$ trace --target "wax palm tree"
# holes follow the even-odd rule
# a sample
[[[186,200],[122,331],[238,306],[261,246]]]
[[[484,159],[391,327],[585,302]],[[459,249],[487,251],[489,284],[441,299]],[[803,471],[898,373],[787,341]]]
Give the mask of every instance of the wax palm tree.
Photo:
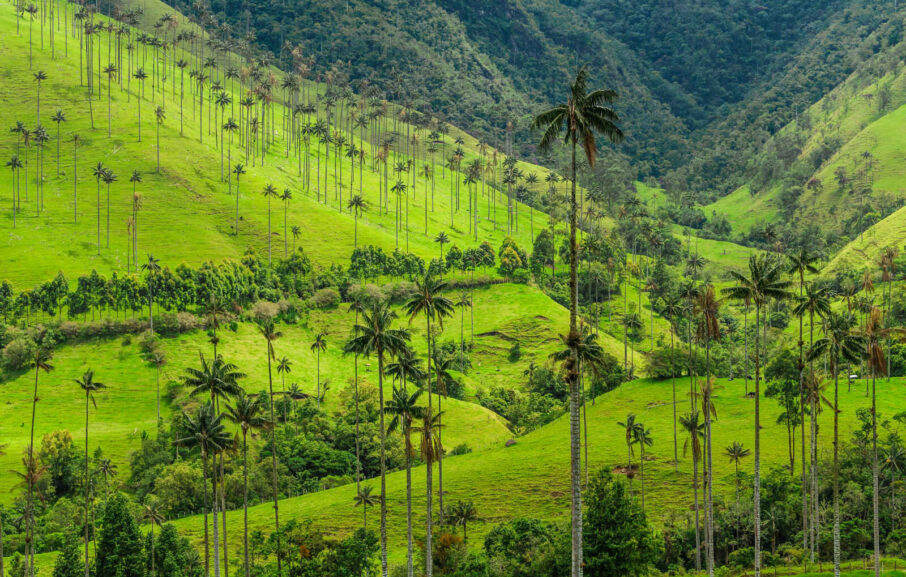
[[[247,464],[248,448],[248,435],[250,431],[265,429],[273,424],[262,415],[264,408],[257,396],[248,396],[242,390],[235,398],[234,403],[225,405],[227,419],[238,426],[242,433],[243,475],[243,512],[244,516],[243,533],[243,562],[245,577],[249,577],[248,514],[248,468]]]
[[[210,401],[216,408],[220,399],[225,399],[240,394],[242,389],[238,381],[246,376],[238,370],[237,366],[224,360],[220,355],[216,357],[210,362],[199,352],[200,368],[189,367],[185,369],[185,374],[183,378],[185,385],[190,388],[190,395],[206,395],[210,397]]]
[[[272,236],[271,227],[271,200],[279,197],[277,190],[272,184],[268,183],[262,191],[262,194],[267,200],[268,230],[267,236],[268,238],[268,265],[271,266],[271,240]]]
[[[883,349],[884,343],[894,332],[902,334],[902,328],[884,328],[884,318],[881,309],[873,308],[868,317],[863,334],[866,346],[865,355],[871,375],[872,461],[873,493],[873,537],[875,572],[876,577],[880,577],[880,534],[879,511],[879,471],[877,438],[876,380],[878,376],[884,376],[888,370]]]
[[[687,435],[684,445],[684,456],[691,449],[693,460],[693,483],[695,518],[695,565],[696,571],[700,571],[701,565],[701,540],[699,524],[698,473],[698,464],[703,455],[701,442],[704,434],[704,424],[699,421],[699,412],[694,410],[680,417],[680,426]]]
[[[89,473],[89,457],[88,453],[89,441],[89,404],[94,404],[96,409],[95,394],[106,388],[106,385],[94,380],[94,370],[88,369],[81,378],[76,380],[76,383],[85,394],[85,421],[86,425],[85,442],[85,454],[84,471],[85,511],[84,515],[85,523],[85,571],[86,577],[89,577],[89,561],[88,557],[89,545],[89,511],[90,503],[89,492],[90,488]]]
[[[158,499],[152,495],[147,495],[143,503],[139,516],[139,520],[147,522],[151,525],[150,533],[151,557],[151,571],[150,576],[156,577],[155,556],[154,550],[155,546],[154,530],[155,526],[160,527],[166,520],[162,511],[162,508]],[[87,560],[87,551],[86,553],[86,562]]]
[[[320,391],[321,387],[320,370],[320,356],[322,352],[326,351],[328,343],[327,342],[327,333],[323,331],[317,334],[314,341],[310,344],[310,351],[316,354],[316,393],[318,410],[320,407],[320,403],[321,395]]]
[[[650,428],[646,428],[642,423],[638,423],[633,433],[633,442],[638,445],[640,449],[640,477],[641,499],[641,507],[644,512],[645,506],[644,471],[645,448],[653,445],[653,436]]]
[[[826,318],[825,336],[817,341],[809,352],[809,359],[825,357],[834,380],[833,416],[834,420],[833,445],[833,508],[834,524],[833,529],[834,571],[835,577],[840,577],[840,521],[839,498],[839,417],[840,410],[838,377],[841,365],[856,363],[863,358],[863,352],[867,349],[865,336],[853,332],[857,321],[850,313],[832,313]]]
[[[412,394],[408,394],[405,385],[406,380],[417,376],[418,369],[415,365],[416,358],[410,354],[399,355],[397,363],[391,363],[387,368],[388,375],[394,376],[404,383],[402,387],[394,387],[392,398],[388,401],[385,411],[393,416],[388,428],[388,433],[397,430],[403,435],[406,464],[407,535],[407,576],[414,576],[413,552],[412,509],[412,499],[411,464],[414,453],[411,435],[414,421],[423,420],[425,409],[417,405],[418,400],[422,391],[417,388]]]
[[[30,432],[30,438],[26,458],[26,471],[36,466],[34,451],[34,434],[37,402],[39,401],[38,393],[39,377],[41,372],[48,373],[55,369],[51,363],[52,357],[52,350],[42,347],[37,347],[31,360],[35,371],[35,381],[32,402],[32,410]],[[27,538],[34,544],[34,486],[33,479],[29,476],[26,510]]]
[[[96,473],[101,475],[104,481],[105,495],[105,503],[109,498],[109,480],[117,478],[118,472],[118,468],[116,464],[112,462],[112,460],[108,458],[100,458],[97,463],[96,469]],[[96,459],[97,457],[97,451],[96,453]]]
[[[57,175],[58,177],[60,174],[60,147],[62,139],[61,138],[61,124],[67,121],[67,118],[62,109],[58,109],[52,117],[52,121],[56,123],[58,135],[57,140],[57,151],[56,155]]]
[[[160,173],[160,129],[166,118],[166,113],[163,106],[157,106],[155,110],[156,128],[156,139],[157,143],[156,150],[156,162],[157,166],[156,170],[159,175]]]
[[[107,168],[99,161],[92,171],[92,174],[96,180],[97,188],[97,254],[100,255],[101,216],[101,190],[100,185],[103,178],[107,171]]]
[[[287,420],[285,399],[286,397],[286,388],[285,377],[292,372],[292,361],[285,356],[282,356],[277,363],[277,371],[281,376],[281,394],[280,396],[283,401],[283,418],[284,424]]]
[[[218,504],[216,486],[216,474],[214,470],[213,457],[227,446],[232,439],[223,423],[223,414],[217,414],[213,404],[209,402],[198,408],[195,416],[184,415],[185,432],[187,436],[177,441],[184,446],[194,446],[199,448],[202,456],[202,463],[204,490],[204,515],[205,569],[207,574],[209,567],[208,514],[208,498],[207,477],[208,457],[212,456],[212,504],[214,577],[220,577],[219,532],[217,518]]]
[[[819,259],[818,255],[810,252],[807,248],[801,248],[798,252],[788,255],[789,262],[787,272],[792,275],[799,277],[799,293],[798,298],[801,303],[804,296],[806,274],[817,274],[818,270],[816,264]],[[808,515],[806,469],[805,448],[805,424],[801,428],[801,439],[802,469],[801,473],[803,540],[803,550],[808,550]],[[805,416],[805,390],[804,386],[805,368],[803,325],[804,312],[797,315],[799,319],[798,360],[798,368],[800,376],[800,414]]]
[[[736,286],[723,288],[723,292],[731,298],[754,304],[756,309],[755,354],[755,404],[754,489],[754,555],[755,577],[761,577],[761,536],[760,445],[760,370],[761,352],[758,327],[760,327],[762,309],[770,299],[781,300],[790,297],[787,289],[791,283],[782,279],[782,270],[777,262],[765,255],[753,255],[748,262],[749,273],[748,277],[735,271],[730,272],[732,278],[737,282]]]
[[[293,242],[293,251],[295,255],[296,249],[296,242],[300,235],[301,237],[301,229],[298,225],[294,225],[291,227],[291,231]]]
[[[442,266],[444,262],[443,246],[451,241],[444,231],[440,231],[435,237],[434,242],[439,245],[440,253],[440,262]],[[443,265],[440,269],[443,270]]]
[[[465,372],[464,358],[463,358],[465,346],[464,345],[464,324],[466,309],[472,309],[472,299],[470,293],[463,291],[465,292],[460,293],[458,300],[455,302],[455,306],[460,309],[461,323],[459,352],[460,370]]]
[[[477,510],[472,501],[460,501],[455,502],[451,509],[450,513],[451,519],[451,524],[462,526],[463,530],[463,541],[468,543],[467,529],[467,525],[472,522],[479,521]]]
[[[13,229],[16,227],[16,213],[18,212],[17,199],[18,189],[17,191],[17,186],[19,178],[19,171],[23,168],[23,164],[17,155],[13,155],[10,160],[5,165],[9,167],[15,176],[12,180],[13,185],[12,196]]]
[[[112,131],[111,115],[112,107],[112,93],[111,86],[113,77],[116,76],[117,71],[117,67],[111,63],[104,67],[103,72],[107,75],[108,85],[108,138],[111,137]]]
[[[426,577],[432,577],[433,573],[433,518],[432,511],[433,507],[431,486],[433,463],[439,460],[444,450],[440,438],[439,432],[442,427],[440,412],[434,413],[429,408],[423,415],[420,425],[412,429],[420,435],[420,449],[422,460],[426,463],[427,477],[426,506],[427,511],[425,548],[426,562],[425,573]]]
[[[137,267],[137,254],[136,250],[137,240],[137,214],[141,205],[140,198],[137,192],[137,185],[143,181],[143,177],[139,171],[133,170],[131,175],[129,181],[133,185],[132,220],[132,237],[128,244],[133,256],[133,264]],[[128,262],[128,250],[127,253],[127,273],[129,269]]]
[[[634,341],[639,333],[644,327],[641,317],[636,313],[629,313],[624,315],[622,320],[624,347],[624,370],[628,370],[629,374],[632,375],[634,371]]]
[[[676,372],[673,360],[674,345],[679,321],[685,315],[686,309],[684,301],[680,295],[668,297],[664,304],[660,314],[670,322],[671,350],[671,370],[673,417],[672,421],[673,429],[674,455],[674,464],[675,472],[678,468],[678,447],[677,424]]]
[[[426,322],[427,358],[427,375],[428,411],[431,412],[432,408],[431,389],[430,385],[431,379],[432,343],[433,339],[431,325],[432,321],[436,321],[440,329],[443,330],[443,319],[452,316],[454,312],[454,303],[442,294],[447,285],[443,280],[435,279],[428,271],[422,279],[417,279],[414,294],[406,304],[406,312],[409,317],[410,324],[416,317],[424,315]],[[442,468],[443,454],[438,456],[439,505],[441,522],[443,522],[443,481]],[[428,490],[433,490],[429,485]],[[437,400],[440,404],[440,396]],[[437,414],[440,415],[440,407]],[[436,392],[440,395],[440,391]]]
[[[704,484],[706,488],[704,495],[706,519],[706,540],[707,568],[709,576],[713,576],[714,566],[713,551],[714,547],[713,526],[713,498],[712,487],[713,483],[711,417],[714,413],[711,397],[713,386],[711,375],[711,342],[720,339],[720,302],[716,297],[713,285],[705,284],[699,291],[693,305],[693,313],[699,318],[696,332],[699,339],[704,341],[706,352],[706,363],[704,383],[700,387],[700,393],[704,418],[705,445],[704,450],[707,466],[704,470]]]
[[[153,316],[154,288],[154,282],[161,269],[159,262],[152,254],[149,254],[147,262],[141,265],[141,270],[147,274],[147,279],[146,283],[148,288],[149,298],[149,320],[150,334],[153,338],[154,333]]]
[[[213,346],[213,353],[215,360],[217,357],[217,346],[220,340],[218,336],[217,331],[220,326],[220,321],[226,313],[226,307],[224,301],[216,295],[211,295],[204,307],[202,312],[207,319],[209,328],[213,332],[209,340]]]
[[[633,447],[635,440],[636,429],[640,426],[636,421],[636,417],[634,413],[629,413],[623,422],[617,422],[617,426],[623,430],[627,452],[627,457],[628,461],[627,468],[627,478],[629,479],[630,497],[632,496],[632,490],[633,470],[632,463]]]
[[[308,398],[308,395],[304,393],[298,383],[294,382],[288,386],[286,393],[286,397],[290,400],[292,412],[293,421],[296,421],[296,405],[297,401]]]
[[[347,207],[354,216],[354,249],[357,248],[357,226],[359,217],[367,210],[367,204],[361,194],[354,195],[348,200]]]
[[[362,320],[353,327],[353,336],[344,348],[344,352],[367,356],[376,355],[378,362],[378,382],[379,404],[381,493],[380,497],[381,521],[381,555],[382,577],[388,577],[387,555],[386,510],[386,432],[383,387],[383,381],[385,366],[385,355],[395,356],[405,349],[410,338],[409,332],[404,329],[393,329],[392,325],[397,316],[388,302],[375,301],[369,310],[361,311]]]
[[[149,77],[142,67],[139,67],[133,75],[133,76],[139,83],[139,97],[137,98],[138,122],[138,142],[141,142],[141,102],[143,94],[144,81]]]
[[[231,172],[235,175],[237,183],[236,200],[235,227],[234,234],[238,237],[239,227],[239,188],[240,176],[246,174],[245,166],[241,163],[237,163]]]
[[[226,123],[223,124],[222,128],[229,135],[227,146],[227,165],[228,189],[228,193],[232,195],[232,172],[230,168],[231,164],[232,141],[233,135],[240,127],[232,118],[229,118]],[[221,167],[221,176],[223,171],[223,167]]]
[[[37,125],[41,125],[40,116],[40,94],[42,82],[48,78],[47,74],[42,70],[33,73],[33,77],[36,84],[37,90]]]
[[[4,566],[3,561],[4,557],[3,546],[3,524],[2,520],[3,514],[3,509],[4,508],[0,507],[0,575],[5,575],[4,570]],[[5,444],[0,444],[0,457],[5,457],[7,445]]]
[[[156,370],[156,399],[157,421],[158,427],[162,426],[162,421],[160,411],[160,369],[167,363],[167,359],[166,355],[163,351],[158,349],[150,353],[150,361],[154,366]]]
[[[724,449],[724,454],[728,459],[730,463],[734,464],[735,472],[734,476],[735,480],[736,500],[738,505],[739,501],[740,487],[739,466],[740,462],[751,454],[750,450],[744,447],[742,443],[735,441]]]
[[[110,238],[110,185],[117,181],[117,175],[112,170],[108,168],[101,177],[106,187],[106,247],[109,248]]]
[[[288,257],[288,245],[287,222],[288,210],[289,202],[292,198],[292,193],[289,188],[285,188],[283,192],[279,197],[284,206],[284,258]]]
[[[381,495],[373,495],[373,488],[369,485],[364,485],[359,488],[354,500],[356,508],[359,506],[363,507],[363,528],[367,531],[367,511],[368,507],[373,507],[378,505],[383,500]]]
[[[582,572],[582,517],[580,468],[578,344],[581,337],[578,328],[578,247],[576,235],[578,206],[576,185],[577,181],[577,148],[581,144],[589,165],[594,168],[597,153],[594,133],[600,133],[613,142],[620,142],[624,136],[618,125],[619,117],[609,105],[618,97],[613,90],[595,90],[588,93],[588,70],[583,66],[570,87],[568,101],[538,115],[533,122],[533,128],[544,130],[538,147],[542,152],[550,150],[565,127],[565,143],[570,146],[572,157],[571,163],[570,246],[570,327],[568,341],[573,353],[566,379],[570,390],[570,407],[571,515],[572,537],[571,576],[578,577]]]
[[[282,554],[280,548],[278,491],[277,478],[276,437],[275,439],[276,422],[274,412],[274,401],[272,370],[272,361],[276,358],[274,348],[274,342],[283,336],[272,320],[260,321],[258,326],[259,332],[266,342],[266,351],[268,366],[268,390],[269,420],[273,424],[271,428],[272,486],[272,494],[274,506],[275,532],[277,539],[277,554],[278,576],[282,575]]]

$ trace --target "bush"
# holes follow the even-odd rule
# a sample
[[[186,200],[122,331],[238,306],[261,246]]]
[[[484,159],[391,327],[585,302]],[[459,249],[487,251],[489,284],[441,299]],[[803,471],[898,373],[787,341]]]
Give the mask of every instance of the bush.
[[[328,287],[318,290],[309,300],[309,304],[314,308],[323,309],[334,308],[338,306],[341,300],[339,293],[336,289]]]
[[[467,443],[461,443],[452,449],[450,453],[451,456],[464,455],[472,452],[472,450]]]
[[[36,345],[33,340],[25,336],[18,336],[3,348],[2,355],[2,363],[4,368],[8,370],[15,371],[21,370],[27,368],[30,364],[35,352]]]
[[[252,308],[252,315],[255,321],[262,322],[266,322],[271,320],[279,314],[279,307],[274,303],[266,301],[257,301]]]
[[[511,362],[516,362],[520,360],[522,355],[519,341],[515,341],[511,347],[508,354],[508,360]]]

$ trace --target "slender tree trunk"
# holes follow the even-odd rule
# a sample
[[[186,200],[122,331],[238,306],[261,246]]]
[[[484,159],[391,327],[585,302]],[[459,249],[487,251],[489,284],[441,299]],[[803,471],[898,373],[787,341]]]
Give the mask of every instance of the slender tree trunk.
[[[388,577],[387,541],[386,510],[386,435],[384,412],[383,377],[384,365],[383,350],[377,350],[378,362],[379,400],[380,438],[380,483],[381,487],[380,504],[380,526],[381,560],[382,577]],[[430,531],[428,532],[428,557],[430,561]],[[430,504],[430,484],[428,498]],[[427,577],[432,577],[429,572]]]
[[[85,493],[85,526],[84,530],[85,550],[85,577],[90,577],[89,552],[89,515],[90,503],[89,490],[90,486],[89,477],[89,452],[88,429],[89,407],[89,395],[86,390],[85,415],[86,428],[85,443],[85,460],[84,481],[85,485],[84,489]],[[0,551],[0,559],[2,559],[2,551]]]
[[[250,577],[249,560],[248,525],[248,479],[247,456],[248,447],[247,446],[247,433],[243,428],[243,521],[243,557],[245,577]]]
[[[760,350],[758,326],[760,326],[760,303],[756,302],[755,367],[755,430],[754,453],[754,486],[753,490],[754,502],[754,555],[755,577],[761,577],[761,515],[760,450]]]
[[[571,577],[582,577],[583,573],[582,502],[580,479],[580,456],[579,411],[580,400],[578,385],[578,347],[580,336],[577,323],[578,305],[578,284],[577,280],[578,250],[576,235],[577,222],[576,159],[577,142],[572,140],[572,173],[570,219],[570,276],[569,280],[570,300],[570,319],[569,338],[570,358],[567,376],[570,396],[570,468],[572,545],[571,550]]]
[[[276,444],[275,434],[276,426],[271,426],[272,462],[272,485],[274,509],[275,533],[277,536],[277,550],[276,554],[277,562],[277,573],[278,577],[282,577],[282,558],[279,533],[279,505],[278,498]],[[271,423],[276,424],[274,415],[271,352],[270,347],[268,342],[267,353],[268,361],[269,398],[270,398],[269,406],[270,418]]]
[[[202,455],[203,465],[203,507],[204,511],[203,515],[204,527],[204,539],[205,561],[205,576],[208,577],[210,573],[209,567],[210,563],[209,536],[208,511],[208,499],[207,474],[207,459],[206,452],[203,451]]]
[[[875,391],[876,377],[874,369],[872,372],[872,465],[873,487],[873,531],[874,563],[875,577],[880,577],[881,566],[880,561],[880,543],[879,520],[879,478],[877,444],[877,422],[876,399],[876,389]],[[891,490],[893,493],[893,486]]]
[[[674,330],[671,326],[671,368],[672,390],[673,420],[673,433],[674,455],[674,471],[677,472],[678,468],[678,449],[677,426],[677,409],[676,386],[676,377],[673,359],[674,345]]]
[[[833,370],[834,384],[833,455],[833,549],[834,577],[840,577],[841,546],[840,539],[840,519],[839,496],[839,395],[838,376],[839,368],[837,365],[839,359],[834,359],[834,366]]]

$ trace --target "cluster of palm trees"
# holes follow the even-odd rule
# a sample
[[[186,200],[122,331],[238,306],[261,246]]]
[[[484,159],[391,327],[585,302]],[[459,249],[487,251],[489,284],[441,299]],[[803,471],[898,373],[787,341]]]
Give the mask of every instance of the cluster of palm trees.
[[[410,323],[424,317],[427,351],[423,363],[411,346],[411,333],[408,328],[393,328],[397,314],[386,300],[352,304],[357,316],[352,336],[343,348],[347,354],[377,357],[380,418],[380,493],[377,498],[380,509],[381,573],[387,575],[386,499],[386,469],[385,436],[389,431],[398,431],[403,437],[406,462],[407,528],[407,575],[414,575],[414,556],[411,467],[417,453],[426,465],[426,477],[425,574],[430,576],[433,572],[434,492],[434,465],[438,470],[438,507],[441,525],[445,522],[443,478],[443,417],[442,400],[454,380],[451,361],[436,349],[432,322],[442,329],[444,319],[452,316],[455,309],[454,302],[443,294],[447,286],[445,282],[429,274],[417,281],[414,295],[405,306]],[[357,502],[366,506],[371,493],[370,487],[363,486],[358,489]],[[384,402],[384,377],[391,377],[394,382],[390,399]],[[420,404],[423,394],[427,394],[427,404]],[[412,436],[417,437],[418,453]],[[385,414],[390,416],[389,424],[385,422]]]
[[[424,234],[428,234],[430,212],[435,212],[436,172],[450,182],[451,227],[455,226],[454,214],[468,209],[468,231],[476,241],[482,217],[498,230],[497,208],[501,198],[506,196],[508,233],[518,232],[519,203],[534,203],[540,178],[535,174],[525,174],[512,157],[504,157],[483,142],[477,145],[477,154],[466,154],[464,137],[450,134],[450,126],[411,108],[389,104],[375,87],[363,81],[356,92],[334,71],[315,76],[310,73],[314,63],[295,48],[291,67],[282,77],[274,73],[268,56],[256,56],[248,37],[236,41],[205,6],[198,6],[195,25],[182,23],[175,15],[166,13],[153,23],[154,34],[137,29],[144,12],[139,9],[115,14],[119,21],[102,18],[93,3],[71,7],[62,1],[68,25],[64,27],[67,57],[69,37],[78,38],[80,83],[85,87],[92,129],[94,125],[94,104],[106,89],[108,139],[113,133],[114,91],[136,100],[136,140],[142,142],[142,110],[150,100],[156,129],[156,173],[161,171],[161,129],[167,119],[166,102],[179,109],[179,135],[185,135],[186,103],[190,103],[200,142],[211,136],[221,156],[219,178],[227,183],[227,193],[233,194],[233,177],[237,185],[235,234],[239,234],[239,180],[249,166],[265,165],[269,156],[294,157],[301,191],[354,216],[357,225],[366,205],[365,168],[376,174],[376,198],[367,200],[382,214],[394,212],[396,245],[400,249],[403,230],[408,251],[410,205],[421,195],[424,212]],[[28,148],[35,143],[41,168],[36,182],[43,187],[43,146],[49,138],[40,126],[41,82],[48,77],[43,71],[36,72],[38,128],[27,134],[24,160],[17,154],[7,163],[18,179],[24,167],[26,200]],[[61,130],[67,116],[59,110],[53,119],[57,124],[57,162],[59,175]],[[286,208],[291,194],[264,196],[284,200],[284,249],[288,243]],[[77,174],[73,176],[74,219],[78,219]],[[73,173],[77,173],[78,135],[73,135]],[[58,3],[54,0],[34,7],[42,16]],[[561,179],[551,172],[545,180],[551,188]],[[20,209],[19,190],[14,186],[14,212]],[[478,208],[481,197],[485,198],[486,215]],[[468,201],[461,200],[461,184],[465,185]],[[532,230],[534,209],[530,209]]]

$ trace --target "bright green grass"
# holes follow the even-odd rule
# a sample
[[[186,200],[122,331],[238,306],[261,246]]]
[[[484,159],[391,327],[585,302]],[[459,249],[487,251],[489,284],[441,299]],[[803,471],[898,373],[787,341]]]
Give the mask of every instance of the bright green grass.
[[[888,74],[878,79],[870,65],[860,69],[809,109],[811,124],[799,158],[805,159],[823,144],[826,138],[838,138],[842,145],[836,154],[818,168],[811,177],[822,182],[822,190],[807,190],[800,198],[798,215],[809,220],[821,222],[823,228],[834,229],[847,217],[859,210],[859,196],[840,193],[833,172],[840,166],[846,167],[850,178],[859,178],[858,173],[863,167],[874,192],[901,195],[903,190],[904,174],[901,161],[906,144],[899,129],[906,114],[902,107],[906,99],[906,75],[901,71],[896,75]],[[708,213],[713,210],[730,218],[735,232],[747,232],[756,222],[777,220],[780,216],[778,204],[780,184],[775,183],[752,197],[747,184],[705,208]],[[887,109],[880,110],[876,96],[883,87],[890,92],[890,103]],[[869,151],[875,158],[869,171],[861,155]],[[780,134],[789,134],[796,129],[796,121],[781,129]]]
[[[474,347],[471,357],[473,368],[463,378],[467,396],[465,401],[449,400],[444,409],[452,421],[445,433],[449,447],[465,442],[475,451],[499,445],[511,436],[504,419],[472,402],[477,394],[494,386],[520,389],[525,386],[524,368],[531,362],[546,364],[548,355],[562,347],[556,335],[568,326],[567,312],[536,289],[522,285],[497,285],[474,291]],[[74,380],[90,367],[109,388],[98,396],[98,409],[90,412],[91,447],[101,446],[126,474],[129,453],[138,446],[140,431],[153,431],[156,417],[156,371],[141,359],[137,345],[115,338],[59,347],[53,362],[55,370],[48,375],[40,374],[36,430],[36,446],[44,433],[67,428],[79,445],[84,440],[84,399]],[[347,386],[354,374],[353,358],[342,354],[342,345],[348,340],[355,317],[344,308],[327,311],[313,311],[307,321],[299,325],[281,327],[283,336],[275,345],[277,357],[287,356],[293,363],[286,385],[295,382],[309,395],[316,392],[317,360],[309,347],[317,332],[328,331],[328,348],[321,356],[321,379],[330,383],[331,392],[326,396],[326,411],[337,409],[337,391]],[[0,439],[9,444],[6,456],[0,458],[2,470],[16,469],[27,446],[34,374],[25,372],[0,385],[0,396],[5,404],[4,414],[20,416],[0,419]],[[240,324],[235,333],[223,327],[218,352],[249,376],[241,382],[248,391],[257,392],[267,388],[267,367],[263,341],[251,324]],[[161,388],[165,393],[168,382],[180,380],[184,368],[197,365],[199,352],[211,356],[211,347],[202,331],[162,341],[169,363],[162,369]],[[461,330],[468,341],[473,328],[468,308],[464,320],[460,310],[445,323],[441,341],[459,339]],[[425,354],[424,321],[419,317],[412,322],[413,345],[419,353]],[[364,381],[376,384],[375,359],[361,359],[359,375]],[[12,500],[13,475],[0,475],[0,502]],[[517,363],[507,360],[513,341],[519,340],[523,355]],[[606,336],[602,338],[603,347],[617,355],[621,345]],[[282,377],[275,372],[274,390],[282,389]],[[162,408],[165,419],[171,412],[165,401]],[[408,320],[401,318],[398,325],[405,326]],[[525,316],[529,309],[535,316]]]
[[[734,233],[747,232],[757,223],[773,221],[778,216],[778,208],[776,204],[776,196],[780,189],[771,189],[760,193],[754,196],[750,194],[750,190],[747,185],[739,188],[728,195],[702,208],[709,217],[712,212],[728,217],[732,225]]]
[[[545,427],[518,439],[515,446],[494,448],[444,460],[444,484],[447,502],[472,498],[485,522],[469,530],[476,544],[494,524],[518,516],[566,521],[568,512],[568,419],[564,417]],[[645,470],[646,508],[654,524],[660,524],[670,515],[684,514],[692,508],[691,459],[682,457],[683,437],[679,437],[679,470],[674,472],[673,459],[671,383],[642,380],[626,384],[618,390],[598,398],[588,411],[590,468],[616,468],[626,463],[626,450],[621,429],[615,424],[631,411],[655,433],[655,445],[646,455]],[[732,440],[753,447],[753,400],[743,398],[743,380],[722,380],[715,401],[719,417],[714,424],[715,488],[720,497],[733,499],[733,467],[719,455]],[[360,511],[353,507],[354,486],[346,486],[319,493],[282,501],[281,518],[311,519],[317,527],[334,534],[346,534],[361,522]],[[787,462],[786,430],[775,422],[779,410],[774,402],[765,399],[762,404],[762,449],[763,467],[780,466]],[[394,562],[403,562],[405,529],[404,472],[388,475],[389,530]],[[869,406],[861,381],[849,392],[841,385],[841,437],[847,439],[855,425],[856,408]],[[878,413],[890,415],[898,410],[906,382],[902,379],[878,382]],[[422,532],[425,482],[423,466],[413,474],[416,521]],[[250,509],[251,526],[269,531],[271,524],[271,509],[265,504]],[[200,516],[177,521],[178,527],[198,542],[202,527]],[[688,410],[688,380],[677,381],[679,412]],[[819,438],[823,458],[829,458],[830,438],[825,433]],[[830,431],[831,414],[825,410],[821,417],[821,431]],[[742,470],[750,473],[753,460],[747,459]],[[640,480],[634,481],[634,491],[640,491]]]
[[[185,137],[179,137],[179,88],[174,99],[168,84],[162,101],[168,115],[161,130],[161,175],[155,174],[156,139],[150,80],[146,82],[141,114],[142,140],[139,144],[135,79],[130,97],[114,85],[112,100],[112,138],[107,137],[107,83],[101,85],[101,99],[94,102],[95,129],[90,128],[85,90],[79,87],[77,44],[70,43],[69,58],[62,57],[62,35],[57,35],[57,59],[52,61],[48,50],[34,49],[34,70],[45,70],[50,78],[42,84],[41,120],[52,137],[45,154],[45,211],[37,217],[34,196],[35,147],[29,151],[29,201],[24,200],[15,231],[12,227],[11,201],[13,173],[8,169],[0,171],[0,273],[21,289],[53,277],[60,269],[71,278],[95,268],[104,273],[126,270],[127,248],[126,220],[131,214],[131,171],[140,170],[146,181],[137,187],[144,200],[138,219],[138,255],[152,253],[167,266],[238,257],[249,247],[267,257],[268,210],[260,192],[268,182],[295,193],[288,209],[287,226],[299,225],[303,231],[298,243],[319,264],[346,262],[353,248],[354,219],[344,208],[350,193],[350,160],[343,158],[343,213],[332,160],[326,191],[327,204],[316,202],[314,178],[307,194],[297,172],[297,160],[283,158],[283,141],[275,142],[265,166],[249,166],[241,180],[239,236],[234,235],[235,196],[228,194],[227,182],[219,182],[221,155],[205,124],[203,143],[199,142],[192,82],[186,80]],[[496,248],[505,236],[506,195],[497,193],[496,226],[488,218],[488,197],[479,193],[479,230],[477,242],[469,232],[469,195],[460,184],[460,207],[450,225],[451,172],[436,165],[433,212],[427,180],[421,177],[410,193],[408,245],[405,227],[397,235],[394,229],[395,213],[379,214],[378,175],[369,169],[373,152],[365,142],[367,155],[362,191],[370,207],[359,223],[359,244],[376,244],[390,251],[397,245],[428,259],[438,254],[434,236],[443,230],[462,248],[487,239]],[[11,66],[0,68],[0,96],[6,104],[0,112],[0,125],[9,126],[21,120],[31,129],[36,124],[35,85],[27,67],[17,65],[28,60],[28,35],[16,36],[12,7],[0,9],[0,30]],[[120,177],[111,187],[110,246],[106,242],[106,189],[101,190],[101,254],[97,256],[97,188],[90,169],[100,160]],[[532,226],[546,226],[547,216],[520,204],[515,238],[522,246],[530,246]],[[277,200],[272,205],[272,254],[284,255],[283,205]],[[59,107],[70,119],[62,125],[61,177],[56,176],[56,127],[49,118]],[[78,168],[78,224],[74,224],[72,134],[81,135]],[[15,151],[15,139],[10,135],[0,140],[0,158],[9,158]],[[475,140],[466,138],[466,163],[477,155]],[[238,145],[234,142],[231,163],[245,161]],[[425,234],[425,186],[428,190],[428,230]],[[531,167],[542,179],[547,172],[539,167]],[[391,165],[406,158],[392,155]],[[360,188],[357,162],[355,192]],[[447,153],[455,147],[449,135]],[[318,161],[314,155],[310,163],[314,171]],[[106,60],[106,45],[103,41],[102,59]],[[405,207],[400,218],[405,226]]]

